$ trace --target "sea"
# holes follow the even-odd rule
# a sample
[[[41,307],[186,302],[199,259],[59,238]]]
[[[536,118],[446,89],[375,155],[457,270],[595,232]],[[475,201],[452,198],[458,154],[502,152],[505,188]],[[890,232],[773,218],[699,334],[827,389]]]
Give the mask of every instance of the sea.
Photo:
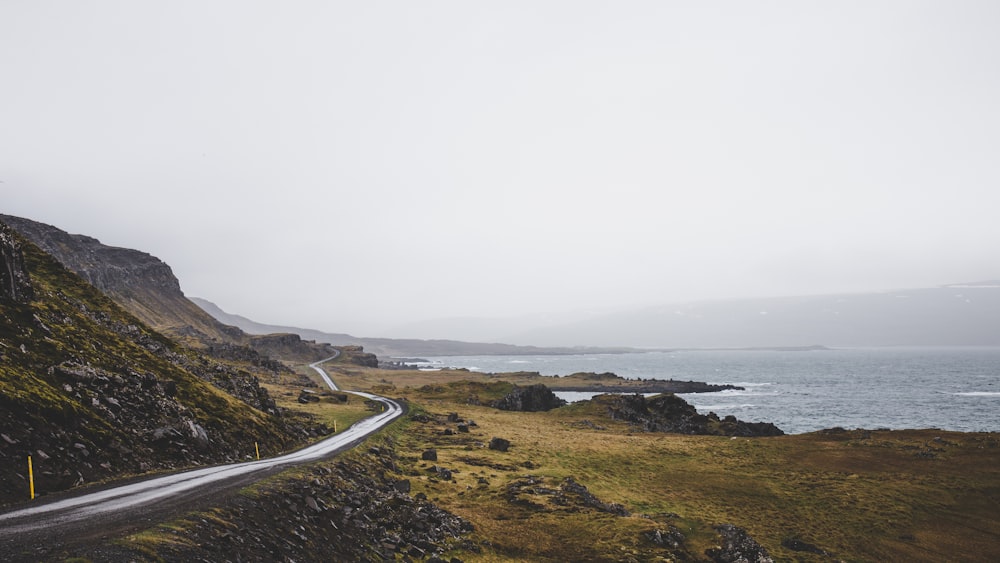
[[[672,379],[736,385],[745,389],[680,395],[704,414],[732,415],[747,422],[772,422],[789,434],[805,433],[833,427],[876,429],[935,429],[972,432],[1000,432],[1000,347],[894,348],[825,349],[802,351],[762,350],[696,350],[611,354],[508,356],[453,356],[424,358],[423,369],[450,367],[492,373],[531,371],[550,376],[585,372],[611,372],[628,379]],[[565,399],[572,401],[590,398],[587,393],[557,393]]]

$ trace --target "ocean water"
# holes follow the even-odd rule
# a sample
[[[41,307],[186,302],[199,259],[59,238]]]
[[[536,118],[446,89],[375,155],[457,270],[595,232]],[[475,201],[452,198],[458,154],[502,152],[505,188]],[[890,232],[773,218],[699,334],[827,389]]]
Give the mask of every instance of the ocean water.
[[[486,372],[536,371],[544,375],[566,375],[578,372],[612,372],[629,379],[644,378],[689,380],[738,385],[746,390],[681,395],[702,413],[712,411],[722,416],[733,415],[742,420],[772,422],[788,433],[804,433],[832,427],[909,429],[930,428],[959,431],[1000,431],[1000,348],[862,348],[804,351],[691,351],[553,356],[458,356],[427,358],[429,367],[460,367]],[[578,400],[586,395],[562,393],[567,400]]]

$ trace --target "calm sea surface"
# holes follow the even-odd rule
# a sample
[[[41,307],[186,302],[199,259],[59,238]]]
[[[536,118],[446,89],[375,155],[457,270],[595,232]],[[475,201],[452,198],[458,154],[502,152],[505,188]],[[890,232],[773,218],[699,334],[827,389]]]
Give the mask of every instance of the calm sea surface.
[[[1000,348],[860,348],[799,352],[775,351],[694,351],[556,356],[457,356],[428,358],[430,367],[461,367],[484,372],[536,371],[544,375],[566,375],[578,372],[612,372],[626,378],[680,379],[739,385],[746,390],[682,395],[702,413],[713,411],[721,416],[734,415],[741,420],[773,422],[787,433],[800,433],[838,426],[846,428],[891,429],[933,428],[960,431],[1000,431]],[[587,394],[560,394],[571,401],[587,398]]]

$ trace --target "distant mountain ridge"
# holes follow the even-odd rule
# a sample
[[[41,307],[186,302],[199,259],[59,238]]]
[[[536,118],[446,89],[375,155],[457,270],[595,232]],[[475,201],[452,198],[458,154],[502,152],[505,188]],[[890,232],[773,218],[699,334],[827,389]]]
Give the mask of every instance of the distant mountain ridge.
[[[509,334],[510,319],[500,321],[494,333],[495,341],[505,344],[478,344],[445,339],[402,339],[364,338],[291,327],[260,324],[241,316],[228,314],[210,302],[196,298],[191,299],[221,321],[235,325],[250,333],[286,331],[321,342],[362,344],[368,350],[386,356],[596,353],[626,352],[651,349],[708,348],[806,348],[817,345],[849,347],[884,346],[1000,346],[1000,281],[990,280],[937,287],[864,293],[737,299],[687,303],[592,315],[582,320],[532,328]],[[477,325],[484,334],[490,319],[477,319]],[[454,333],[461,334],[461,324],[455,324]]]
[[[518,345],[494,343],[470,342],[446,339],[408,339],[361,337],[337,333],[328,333],[316,330],[285,326],[262,324],[242,316],[225,312],[215,304],[202,298],[192,297],[191,300],[221,322],[234,325],[250,334],[265,334],[275,332],[284,332],[296,334],[305,339],[336,345],[361,345],[366,350],[383,358],[424,356],[485,355],[553,355],[595,353],[623,353],[640,351],[634,348],[598,346],[587,347],[569,346],[542,347],[529,345]]]
[[[584,321],[539,329],[527,330],[506,339],[513,342],[529,341],[542,345],[557,345],[568,342],[586,344],[598,341],[609,345],[624,344],[641,347],[678,348],[708,348],[806,346],[817,344],[829,346],[1000,346],[1000,282],[988,281],[935,287],[865,293],[723,300],[651,307],[595,317]]]

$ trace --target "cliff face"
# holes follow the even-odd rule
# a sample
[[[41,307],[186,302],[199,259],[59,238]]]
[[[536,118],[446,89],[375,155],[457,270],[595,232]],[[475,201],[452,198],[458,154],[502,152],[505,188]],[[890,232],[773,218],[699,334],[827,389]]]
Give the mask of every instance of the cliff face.
[[[105,246],[97,239],[87,236],[70,234],[55,227],[26,219],[7,215],[0,215],[0,220],[7,224],[90,283],[105,293],[124,293],[146,285],[159,288],[163,292],[183,296],[178,281],[167,264],[149,254],[134,250]]]
[[[7,225],[0,223],[0,302],[8,302],[25,303],[30,301],[33,297],[33,290],[29,276],[25,268],[23,255],[20,244],[12,231]]]
[[[202,340],[213,339],[228,341],[241,336],[241,332],[234,328],[223,325],[188,300],[181,290],[179,282],[168,265],[150,254],[135,250],[108,246],[89,236],[71,234],[52,226],[18,217],[0,215],[0,219],[79,276],[112,298],[141,320],[152,327],[179,336],[196,331]]]
[[[151,327],[185,344],[225,359],[244,360],[271,371],[285,368],[266,355],[292,361],[315,361],[335,354],[331,346],[302,340],[292,335],[269,335],[265,337],[251,337],[238,328],[219,321],[185,296],[170,266],[150,254],[136,250],[108,246],[89,236],[68,233],[53,226],[18,217],[0,215],[0,219],[73,272],[110,297],[129,312]]]

